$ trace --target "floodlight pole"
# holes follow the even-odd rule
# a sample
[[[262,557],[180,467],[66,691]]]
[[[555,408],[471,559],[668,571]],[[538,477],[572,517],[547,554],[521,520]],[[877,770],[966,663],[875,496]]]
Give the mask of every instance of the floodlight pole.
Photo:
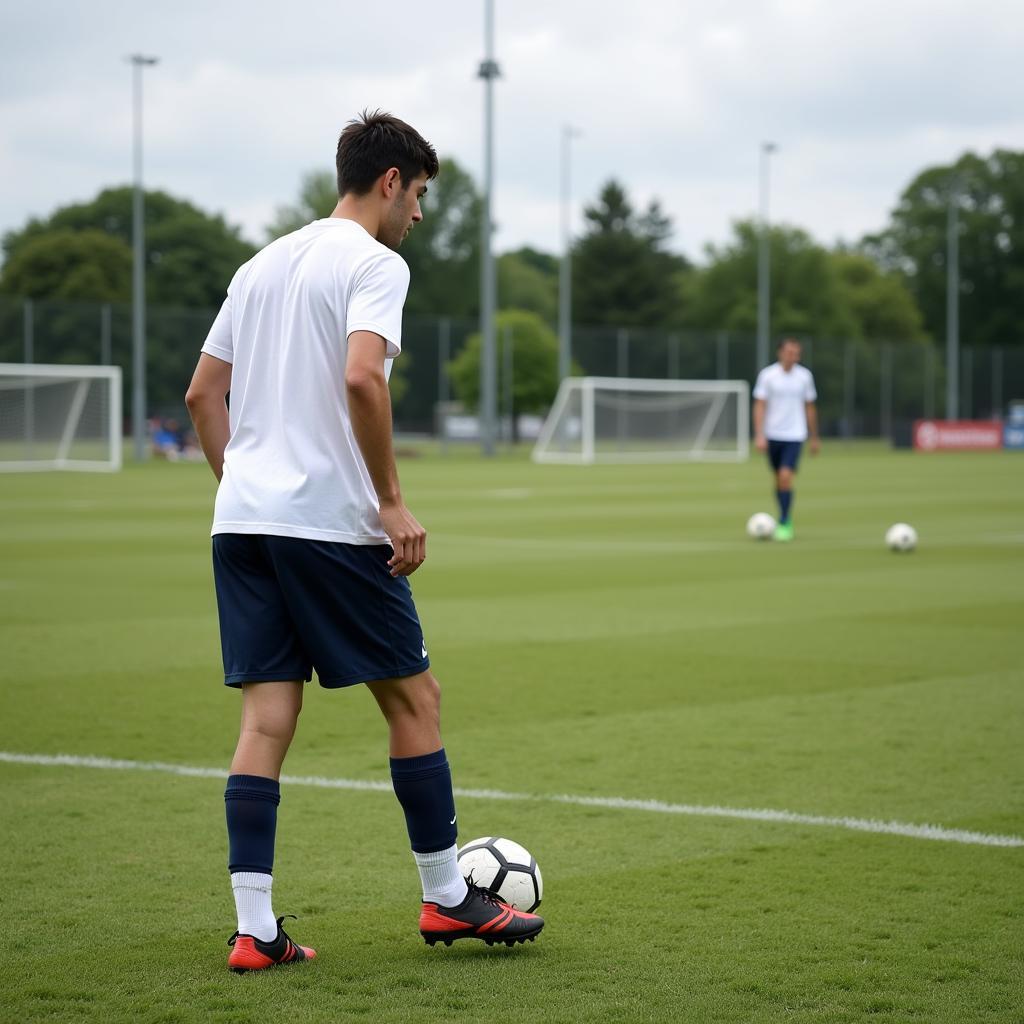
[[[955,177],[950,183],[947,211],[947,290],[946,357],[947,383],[946,420],[956,420],[959,415],[959,239],[958,211],[959,193],[959,184]]]
[[[480,283],[481,315],[480,420],[482,452],[486,457],[495,455],[497,396],[495,318],[496,291],[495,268],[492,249],[493,233],[491,202],[493,183],[493,81],[500,76],[500,69],[494,58],[493,0],[485,0],[485,58],[478,68],[478,76],[484,80],[485,91],[484,114],[484,162],[483,205],[481,231],[481,279]]]
[[[571,336],[572,283],[571,278],[571,140],[579,135],[578,131],[568,125],[563,125],[561,139],[561,237],[563,254],[560,266],[558,335],[559,341],[558,370],[559,381],[570,375],[572,345]]]
[[[771,142],[763,142],[760,147],[759,166],[759,189],[760,193],[758,263],[758,308],[756,354],[757,371],[767,365],[769,357],[770,313],[770,234],[769,211],[769,156],[777,150],[777,145]]]
[[[135,458],[140,461],[146,458],[146,363],[145,296],[144,208],[142,178],[143,113],[142,94],[142,72],[144,67],[155,65],[159,58],[134,54],[128,58],[132,65],[133,80],[133,258],[132,312],[133,376],[132,399],[132,416]]]

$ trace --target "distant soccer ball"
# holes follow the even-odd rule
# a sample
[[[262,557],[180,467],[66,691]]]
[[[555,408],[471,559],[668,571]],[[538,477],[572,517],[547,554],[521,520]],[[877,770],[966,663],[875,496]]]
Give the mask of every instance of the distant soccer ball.
[[[759,512],[751,516],[747,522],[746,527],[746,531],[749,537],[758,540],[765,540],[771,538],[776,528],[776,521],[769,513]]]
[[[895,552],[909,552],[915,549],[918,538],[917,533],[913,527],[905,523],[896,523],[887,530],[885,537],[885,541],[888,547]]]
[[[480,837],[459,848],[458,863],[462,874],[468,881],[494,892],[501,900],[522,911],[532,912],[540,905],[543,892],[542,874],[536,861],[525,847],[509,839],[500,837]]]

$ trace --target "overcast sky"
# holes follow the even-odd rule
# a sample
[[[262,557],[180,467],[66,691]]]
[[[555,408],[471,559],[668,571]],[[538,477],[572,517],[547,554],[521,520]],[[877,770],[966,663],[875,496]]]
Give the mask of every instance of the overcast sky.
[[[965,150],[1024,149],[1024,4],[1018,0],[613,0],[496,0],[496,183],[494,206],[499,251],[529,244],[555,253],[559,242],[559,137],[563,123],[580,129],[573,146],[574,225],[602,182],[615,175],[638,204],[657,196],[675,224],[673,248],[699,259],[706,243],[726,240],[732,221],[756,211],[759,143],[770,139],[780,146],[771,163],[772,218],[804,227],[822,241],[853,240],[884,225],[901,189],[924,167],[953,160]],[[221,213],[258,243],[277,206],[294,200],[303,171],[332,168],[337,135],[347,119],[364,106],[387,108],[409,122],[479,179],[482,165],[482,83],[474,76],[483,54],[483,0],[344,2],[340,0],[90,0],[1,0],[0,38],[0,232],[131,178],[131,102],[129,52],[157,55],[161,63],[145,73],[145,183]]]

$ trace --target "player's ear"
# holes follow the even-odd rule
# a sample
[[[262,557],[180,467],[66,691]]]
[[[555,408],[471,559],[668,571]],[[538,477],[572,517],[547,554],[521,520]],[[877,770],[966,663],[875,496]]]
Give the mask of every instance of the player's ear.
[[[387,170],[383,176],[382,189],[385,197],[389,198],[393,196],[396,192],[401,190],[402,185],[400,171],[395,166]]]

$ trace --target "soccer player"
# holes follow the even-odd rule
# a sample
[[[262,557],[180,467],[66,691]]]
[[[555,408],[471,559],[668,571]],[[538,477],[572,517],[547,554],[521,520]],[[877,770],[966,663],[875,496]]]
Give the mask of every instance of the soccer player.
[[[389,728],[391,774],[423,885],[420,932],[430,943],[468,937],[511,944],[539,934],[544,919],[514,910],[463,879],[456,861],[456,815],[450,771],[440,733],[440,686],[433,675],[408,579],[426,558],[426,533],[404,502],[393,453],[388,379],[392,360],[401,353],[401,324],[410,271],[396,250],[422,215],[420,202],[440,166],[434,148],[406,123],[380,112],[362,114],[344,128],[337,147],[338,203],[333,213],[271,243],[236,272],[202,350],[186,399],[204,453],[219,483],[212,526],[214,571],[226,685],[242,690],[241,729],[225,792],[230,874],[238,920],[228,964],[241,972],[313,958],[315,951],[292,942],[272,910],[272,876],[281,767],[295,731],[305,687],[315,669],[321,686],[332,690],[364,683],[377,702]]]
[[[797,340],[789,338],[782,341],[778,349],[778,361],[760,371],[753,390],[755,443],[758,450],[767,453],[776,481],[776,493],[779,509],[779,520],[773,538],[785,542],[792,541],[794,534],[791,515],[793,495],[793,478],[796,472],[803,444],[810,437],[810,451],[816,455],[820,449],[816,405],[816,392],[812,372],[800,364],[801,346]]]

